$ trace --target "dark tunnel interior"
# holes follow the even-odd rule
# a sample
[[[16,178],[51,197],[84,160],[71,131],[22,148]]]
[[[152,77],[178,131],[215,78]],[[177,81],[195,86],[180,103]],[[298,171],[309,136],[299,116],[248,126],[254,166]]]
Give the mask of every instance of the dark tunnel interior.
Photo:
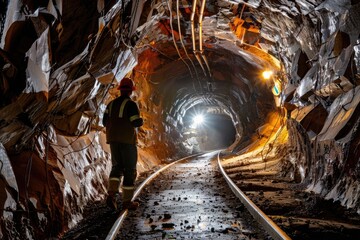
[[[180,130],[183,140],[184,145],[188,147],[193,153],[202,152],[213,150],[223,149],[228,147],[233,144],[236,138],[237,132],[233,121],[229,115],[225,114],[216,113],[216,108],[203,106],[199,106],[191,108],[187,111],[183,119],[182,129]]]
[[[108,196],[106,188],[111,167],[111,152],[106,140],[106,130],[102,123],[102,117],[108,103],[120,94],[117,88],[124,76],[133,79],[136,89],[132,96],[140,110],[144,124],[137,132],[138,168],[139,176],[190,154],[222,149],[227,158],[224,164],[233,165],[252,162],[261,168],[270,161],[275,170],[269,170],[310,192],[360,213],[360,127],[360,14],[360,0],[298,0],[294,1],[254,0],[184,0],[180,1],[144,0],[48,1],[20,1],[0,0],[0,214],[0,237],[13,235],[14,228],[26,220],[29,224],[21,228],[23,235],[30,234],[34,239],[46,236],[46,231],[54,225],[53,232],[60,235],[65,231],[74,227],[83,217],[84,209],[91,203],[102,201]],[[37,228],[39,221],[46,223],[43,229]],[[263,72],[272,73],[265,78]],[[246,174],[253,172],[245,167]]]

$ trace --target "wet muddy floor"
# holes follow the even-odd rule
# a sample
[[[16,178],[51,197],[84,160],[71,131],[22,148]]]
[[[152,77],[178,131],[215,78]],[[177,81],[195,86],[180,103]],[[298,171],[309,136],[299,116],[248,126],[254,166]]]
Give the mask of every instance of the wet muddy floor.
[[[206,154],[199,157],[179,163],[168,169],[157,178],[145,190],[145,194],[141,196],[143,202],[139,208],[129,214],[119,235],[119,239],[270,239],[259,224],[254,221],[252,217],[237,198],[232,193],[219,171],[216,162],[216,154]]]
[[[257,226],[251,216],[240,202],[232,193],[221,176],[214,161],[209,161],[210,155],[206,157],[201,157],[169,169],[156,179],[146,188],[141,196],[141,205],[136,211],[130,212],[119,235],[119,239],[269,239]],[[262,168],[250,167],[245,167],[242,162],[225,164],[225,169],[236,184],[276,223],[293,239],[305,240],[320,239],[335,239],[339,240],[352,239],[360,239],[360,217],[356,212],[342,207],[339,203],[321,198],[315,194],[304,191],[305,187],[270,171],[264,172]],[[119,213],[111,210],[103,203],[95,203],[85,211],[83,221],[76,227],[64,235],[62,239],[105,239]],[[143,176],[137,180],[141,182],[145,176]]]

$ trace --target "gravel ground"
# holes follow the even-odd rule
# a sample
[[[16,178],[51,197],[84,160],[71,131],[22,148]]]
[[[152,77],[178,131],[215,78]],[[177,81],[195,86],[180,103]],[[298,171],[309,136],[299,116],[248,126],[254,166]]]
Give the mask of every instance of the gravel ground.
[[[145,189],[145,195],[141,196],[142,203],[138,210],[129,213],[128,218],[120,235],[122,239],[267,239],[259,231],[249,228],[253,222],[251,217],[227,187],[221,175],[207,159],[198,158],[187,166],[183,165],[176,169],[164,174]],[[344,208],[337,202],[326,200],[313,193],[306,192],[304,186],[278,174],[274,169],[277,164],[269,160],[267,164],[269,168],[265,171],[253,164],[245,165],[240,161],[225,164],[225,169],[236,184],[294,240],[327,239],[333,240],[360,239],[360,216],[354,211]],[[114,212],[103,203],[95,203],[87,208],[84,214],[85,218],[78,226],[65,234],[61,239],[105,239],[115,220],[119,216],[120,212]],[[141,182],[146,176],[142,176],[137,181]],[[246,220],[241,220],[244,216]]]
[[[122,229],[119,235],[119,239],[245,239],[270,239],[270,238],[248,212],[227,186],[225,181],[219,172],[216,162],[211,160],[214,156],[214,154],[205,154],[201,156],[175,165],[167,170],[156,179],[145,189],[145,193],[142,197],[143,203],[137,211],[131,212],[125,221]]]

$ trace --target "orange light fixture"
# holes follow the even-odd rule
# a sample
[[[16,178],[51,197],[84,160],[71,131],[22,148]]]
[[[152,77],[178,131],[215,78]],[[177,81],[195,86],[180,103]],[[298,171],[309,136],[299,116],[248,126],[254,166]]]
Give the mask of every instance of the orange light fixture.
[[[262,73],[262,77],[266,80],[270,79],[273,75],[273,71],[269,70],[264,71]]]

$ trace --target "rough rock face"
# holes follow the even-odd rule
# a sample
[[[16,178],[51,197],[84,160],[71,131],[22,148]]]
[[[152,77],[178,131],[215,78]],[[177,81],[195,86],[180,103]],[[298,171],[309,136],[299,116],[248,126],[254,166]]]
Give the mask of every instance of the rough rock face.
[[[70,2],[65,0],[49,1],[0,1],[1,36],[0,63],[0,157],[1,163],[0,200],[2,214],[0,234],[1,238],[41,238],[58,235],[64,230],[73,226],[82,218],[82,210],[88,203],[103,199],[106,194],[106,185],[110,167],[109,149],[104,139],[104,131],[101,120],[105,104],[118,94],[115,87],[125,75],[135,79],[137,90],[133,98],[138,102],[145,124],[139,133],[139,173],[148,170],[159,164],[194,152],[226,147],[235,152],[241,151],[259,131],[270,113],[278,111],[279,121],[286,122],[289,133],[289,156],[283,160],[291,162],[297,180],[328,199],[339,200],[344,206],[360,209],[359,195],[360,191],[359,134],[359,43],[360,25],[358,1],[328,1],[316,0],[278,1],[260,0],[238,1],[207,0],[204,7],[198,2],[194,13],[192,1],[113,1],[107,0]],[[213,124],[200,130],[191,127],[192,116],[200,112]],[[271,70],[275,73],[269,82],[261,80],[262,70]],[[229,137],[218,140],[224,131]]]
[[[311,3],[306,1],[297,1],[300,8],[293,4],[291,8],[283,6],[281,13],[272,12],[261,25],[279,42],[279,53],[289,76],[287,85],[284,90],[283,102],[289,116],[288,125],[290,139],[289,143],[293,153],[289,158],[293,158],[297,173],[301,178],[301,182],[309,183],[309,190],[319,193],[327,199],[333,199],[350,208],[359,208],[359,160],[360,154],[358,150],[359,98],[359,47],[360,19],[357,13],[360,6],[359,1],[345,1],[338,3],[327,1],[319,1]],[[283,31],[274,31],[274,24]],[[262,14],[266,14],[265,9]]]

